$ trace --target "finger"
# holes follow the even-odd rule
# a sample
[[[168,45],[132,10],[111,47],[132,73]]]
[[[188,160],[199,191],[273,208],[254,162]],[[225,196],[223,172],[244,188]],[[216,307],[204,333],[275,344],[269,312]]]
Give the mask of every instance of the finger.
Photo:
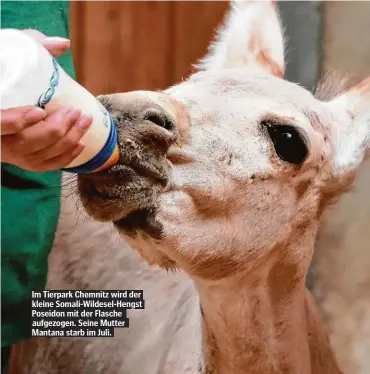
[[[58,37],[46,37],[42,43],[45,48],[50,52],[53,57],[58,57],[67,51],[70,47],[70,40],[64,38]]]
[[[22,107],[14,108],[9,109],[1,110],[1,135],[7,135],[19,133],[27,127],[36,123],[44,119],[46,115],[45,111],[40,108],[31,106],[26,106]]]
[[[43,171],[47,171],[56,170],[64,168],[70,164],[75,158],[79,156],[86,146],[81,143],[80,143],[71,151],[50,159],[43,163],[42,169]]]
[[[57,37],[50,37],[45,35],[37,30],[31,29],[27,29],[23,31],[43,45],[53,56],[53,57],[57,57],[66,52],[70,47],[70,40],[65,38]]]
[[[7,141],[10,136],[2,136],[1,139],[1,162],[4,163],[13,163],[14,165],[14,154],[9,146],[9,144],[12,144],[8,141]]]
[[[21,132],[12,136],[12,146],[15,152],[19,154],[28,155],[34,153],[55,143],[62,138],[75,123],[81,115],[81,110],[74,110],[67,108],[63,108],[55,111],[43,120],[32,126],[27,128]]]
[[[40,42],[47,37],[46,36],[46,35],[39,31],[35,29],[23,29],[22,31],[37,41]]]
[[[58,141],[50,146],[40,151],[40,155],[45,161],[63,154],[74,149],[78,144],[83,136],[91,125],[92,123],[92,116],[86,116],[82,115],[78,120],[75,125],[73,125],[63,138]]]
[[[78,146],[73,149],[69,152],[63,154],[55,158],[48,160],[47,162],[38,160],[33,161],[33,160],[17,160],[11,163],[25,170],[42,173],[42,172],[46,172],[61,169],[69,165],[83,150],[85,146],[83,144],[79,144]]]

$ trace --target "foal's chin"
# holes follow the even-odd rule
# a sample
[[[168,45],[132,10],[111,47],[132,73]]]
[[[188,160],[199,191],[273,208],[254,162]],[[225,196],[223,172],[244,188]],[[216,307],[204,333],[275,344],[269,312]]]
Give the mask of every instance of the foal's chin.
[[[158,195],[164,190],[163,185],[153,182],[150,177],[139,175],[130,169],[129,171],[121,165],[106,173],[102,174],[98,173],[94,174],[80,175],[78,179],[78,188],[81,201],[88,215],[97,221],[106,222],[112,222],[121,234],[133,239],[138,236],[145,235],[149,238],[157,240],[161,239],[162,235],[162,227],[156,218]]]

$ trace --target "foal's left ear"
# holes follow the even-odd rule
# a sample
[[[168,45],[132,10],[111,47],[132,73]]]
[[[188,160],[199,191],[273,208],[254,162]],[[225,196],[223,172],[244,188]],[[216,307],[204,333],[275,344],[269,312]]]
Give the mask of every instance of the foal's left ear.
[[[231,2],[231,8],[224,24],[218,32],[216,39],[210,46],[209,52],[197,66],[201,70],[213,70],[229,68],[260,68],[276,76],[281,77],[284,75],[284,47],[282,30],[277,12],[275,1],[267,0],[250,1],[246,0],[235,0]]]
[[[331,140],[333,148],[333,168],[334,176],[338,178],[353,172],[359,167],[365,157],[370,156],[370,76],[351,89],[329,102],[324,104],[330,109],[333,122],[331,128]]]

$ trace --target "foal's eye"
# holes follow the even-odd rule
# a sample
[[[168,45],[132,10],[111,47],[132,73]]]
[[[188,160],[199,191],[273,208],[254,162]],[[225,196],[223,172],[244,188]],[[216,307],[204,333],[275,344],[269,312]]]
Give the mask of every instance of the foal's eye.
[[[292,126],[288,125],[277,124],[263,120],[262,124],[267,130],[270,137],[274,145],[275,150],[280,159],[284,161],[289,163],[298,165],[302,163],[306,158],[308,154],[308,148],[306,140],[300,132]]]

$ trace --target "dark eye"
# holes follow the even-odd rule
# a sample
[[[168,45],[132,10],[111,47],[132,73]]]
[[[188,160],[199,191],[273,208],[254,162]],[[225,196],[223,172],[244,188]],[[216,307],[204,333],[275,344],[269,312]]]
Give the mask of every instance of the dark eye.
[[[302,134],[292,126],[288,125],[277,124],[263,120],[262,124],[267,130],[270,137],[274,145],[275,150],[280,159],[284,161],[289,163],[298,165],[302,163],[306,158],[308,154],[308,148],[307,143],[305,139]]]

